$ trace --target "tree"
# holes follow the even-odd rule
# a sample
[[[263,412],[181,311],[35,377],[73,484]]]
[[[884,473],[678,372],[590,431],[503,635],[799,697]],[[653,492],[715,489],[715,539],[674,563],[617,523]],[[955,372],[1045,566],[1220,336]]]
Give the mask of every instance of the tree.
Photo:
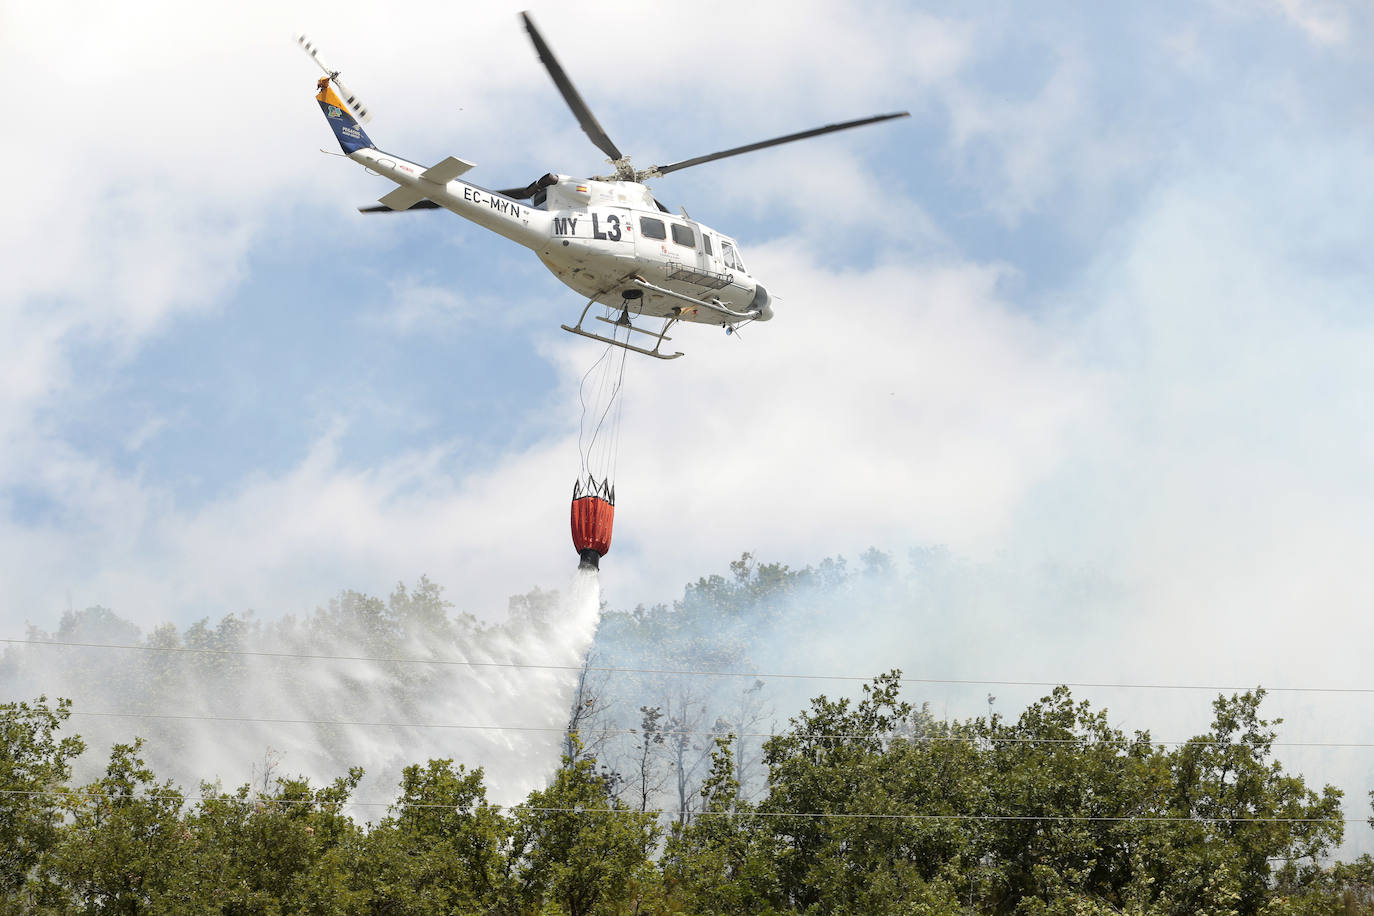
[[[642,716],[637,749],[639,753],[634,788],[637,792],[638,809],[642,812],[648,812],[651,801],[662,789],[666,777],[657,774],[657,759],[662,753],[665,737],[663,725],[659,723],[663,715],[661,707],[640,706]]]
[[[899,697],[900,671],[875,678],[857,704],[820,696],[806,713],[792,720],[792,729],[764,744],[772,792],[758,807],[772,831],[781,904],[816,913],[860,912],[952,906],[957,888],[954,875],[971,858],[966,824],[931,815],[960,815],[976,809],[983,776],[977,767],[977,752],[966,740],[928,741],[922,733],[935,727]]]
[[[614,798],[592,759],[585,757],[576,760],[567,757],[547,790],[532,792],[525,804],[515,808],[512,847],[519,898],[524,905],[540,911],[550,903],[572,916],[629,912],[654,882],[649,855],[660,833],[654,815],[634,811]]]
[[[184,828],[194,855],[175,880],[173,898],[179,901],[208,900],[211,912],[242,916],[253,914],[359,912],[370,894],[359,878],[363,832],[343,811],[363,774],[357,767],[328,785],[315,790],[305,778],[276,779],[273,792],[253,792],[246,784],[232,793],[215,792],[212,786],[202,785],[202,801],[186,819]]]
[[[706,721],[707,702],[697,696],[684,684],[675,694],[670,694],[665,702],[667,719],[665,730],[667,749],[675,779],[677,822],[682,825],[690,822],[694,809],[695,796],[698,785],[696,775],[708,760],[710,742],[698,738]]]
[[[1341,790],[1327,785],[1319,794],[1307,788],[1301,776],[1287,774],[1272,754],[1278,720],[1260,719],[1259,708],[1266,691],[1260,689],[1213,700],[1214,719],[1211,731],[1186,743],[1170,756],[1171,782],[1167,804],[1170,815],[1199,819],[1206,843],[1193,843],[1189,849],[1203,859],[1205,868],[1219,869],[1234,886],[1236,912],[1243,914],[1260,913],[1270,896],[1274,874],[1270,860],[1284,861],[1282,880],[1290,887],[1300,887],[1316,880],[1320,872],[1319,859],[1342,840]],[[1200,904],[1207,898],[1200,868],[1179,868],[1161,857],[1157,876],[1162,886],[1185,906]]]
[[[711,770],[701,789],[702,804],[699,816],[690,824],[674,824],[663,855],[663,874],[689,912],[708,914],[752,914],[772,912],[781,895],[773,863],[775,857],[769,832],[762,828],[749,803],[740,796],[740,785],[736,777],[730,735],[716,737]]]
[[[19,907],[24,887],[40,856],[54,845],[60,835],[61,801],[71,774],[71,761],[85,750],[80,737],[56,737],[70,713],[70,701],[62,700],[51,706],[44,695],[31,704],[20,702],[0,705],[0,867],[0,899],[6,909]]]
[[[405,916],[416,914],[484,911],[511,902],[510,859],[506,854],[511,824],[487,801],[482,769],[469,771],[444,759],[407,767],[403,773],[400,798],[389,817],[368,834],[360,878],[371,890],[371,907],[375,912]]]
[[[585,755],[596,757],[604,743],[604,732],[597,723],[602,720],[606,712],[607,702],[605,694],[607,678],[606,672],[594,670],[598,661],[595,651],[591,650],[586,655],[579,670],[576,685],[570,705],[568,721],[564,734],[563,747],[564,756],[575,759]]]
[[[978,730],[988,746],[984,768],[988,789],[982,809],[993,819],[983,823],[978,849],[985,885],[976,891],[993,913],[1032,911],[1065,899],[1092,900],[1121,908],[1136,889],[1137,854],[1159,828],[1134,819],[1158,817],[1167,766],[1146,733],[1129,738],[1108,725],[1105,709],[1094,711],[1087,702],[1075,702],[1068,688],[1062,686],[1026,709],[1014,724],[995,716]],[[1165,849],[1150,845],[1151,857]]]
[[[191,837],[180,820],[183,795],[172,783],[158,783],[140,756],[142,741],[113,747],[105,777],[63,797],[64,806],[71,820],[60,840],[44,853],[38,866],[43,881],[35,896],[39,905],[56,911],[110,914],[137,914],[163,912],[204,912],[204,900],[182,899],[174,887],[176,875],[187,871]]]

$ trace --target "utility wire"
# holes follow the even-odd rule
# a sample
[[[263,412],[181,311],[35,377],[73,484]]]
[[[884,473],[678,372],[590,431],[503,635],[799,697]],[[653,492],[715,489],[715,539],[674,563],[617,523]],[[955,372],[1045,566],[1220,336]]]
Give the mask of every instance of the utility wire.
[[[0,638],[0,643],[18,645],[110,649],[207,655],[216,656],[438,665],[477,668],[570,671],[587,671],[671,676],[869,682],[875,679],[873,675],[810,674],[767,672],[749,672],[529,663],[393,656],[339,655],[123,644],[93,643],[68,641]],[[1030,680],[901,677],[899,683],[908,684],[1053,688],[1063,686],[1075,689],[1141,689],[1183,691],[1241,692],[1253,689],[1257,685],[1187,684],[1151,682],[1077,682]],[[1269,693],[1328,693],[1363,695],[1374,695],[1374,687],[1271,686],[1262,688]]]
[[[701,729],[663,729],[649,732],[631,727],[577,727],[575,732],[615,736],[711,737],[758,738],[788,737],[809,740],[843,740],[879,737],[916,743],[934,744],[1057,745],[1125,747],[1138,742],[1133,736],[1114,739],[1006,737],[971,735],[906,735],[895,733],[876,735],[872,733],[736,732]],[[566,733],[567,726],[550,726],[346,720],[136,712],[73,711],[71,717],[102,718],[129,718],[180,721],[208,721],[247,724],[279,724],[333,727],[356,727]],[[1374,748],[1373,742],[1282,741],[1275,740],[1267,744],[1272,747],[1347,749]],[[1201,738],[1182,740],[1148,740],[1151,746],[1209,746],[1224,747],[1247,746],[1241,741],[1220,741]]]
[[[715,817],[912,821],[1094,822],[1098,823],[1217,824],[1351,824],[1366,823],[1366,818],[1216,817],[1126,815],[1114,816],[1064,815],[1017,815],[946,813],[923,814],[907,813],[869,813],[736,810],[732,811],[691,811],[692,818]],[[266,805],[337,805],[341,807],[394,807],[455,810],[462,806],[452,804],[428,803],[401,804],[397,801],[373,802],[346,800],[335,803],[317,798],[288,799],[269,796],[243,797],[229,794],[197,795],[174,793],[101,793],[78,790],[47,789],[43,790],[0,790],[0,795],[34,797],[56,796],[66,799],[109,799],[129,801],[249,801]],[[631,808],[621,808],[581,806],[573,808],[483,804],[475,807],[498,811],[572,814],[587,816],[614,814],[676,817],[680,812],[667,809],[648,809],[641,812]]]

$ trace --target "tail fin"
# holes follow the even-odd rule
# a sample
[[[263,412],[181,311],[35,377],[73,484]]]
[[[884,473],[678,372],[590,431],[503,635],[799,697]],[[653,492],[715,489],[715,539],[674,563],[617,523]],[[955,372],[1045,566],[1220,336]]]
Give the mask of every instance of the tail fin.
[[[376,147],[336,93],[329,77],[323,77],[318,82],[319,91],[316,97],[345,154],[350,154],[358,150]]]

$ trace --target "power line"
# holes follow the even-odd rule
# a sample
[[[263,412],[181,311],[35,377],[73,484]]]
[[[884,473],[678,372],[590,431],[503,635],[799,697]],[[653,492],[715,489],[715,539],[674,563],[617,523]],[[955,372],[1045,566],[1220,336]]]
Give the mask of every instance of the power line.
[[[722,737],[766,739],[776,737],[786,737],[810,740],[848,740],[874,737],[928,744],[1056,745],[1126,747],[1140,742],[1130,736],[1117,739],[1004,737],[979,735],[905,735],[897,733],[878,735],[872,733],[736,732],[701,729],[663,729],[649,732],[631,727],[578,727],[575,732],[613,736]],[[567,726],[553,726],[348,720],[139,712],[71,711],[69,716],[93,718],[128,718],[179,721],[207,721],[243,724],[277,724],[334,727],[351,727],[564,733],[568,731]],[[1374,748],[1374,742],[1276,741],[1268,742],[1269,747],[1344,749]],[[1180,747],[1186,745],[1220,747],[1247,746],[1242,742],[1194,738],[1182,740],[1148,740],[1149,745]]]
[[[559,664],[522,662],[477,661],[463,659],[393,656],[340,655],[220,649],[4,638],[0,638],[0,643],[18,645],[106,649],[233,657],[255,657],[281,659],[436,665],[474,668],[642,674],[649,675],[788,680],[818,680],[872,682],[874,675],[808,674],[771,672],[750,672]],[[1226,692],[1242,692],[1254,689],[1258,685],[1189,684],[1154,682],[1083,682],[1035,680],[904,677],[898,683],[952,686],[982,686],[1089,689],[1119,689]],[[1262,688],[1268,693],[1299,693],[1372,695],[1374,687],[1271,686]]]
[[[478,724],[392,722],[354,720],[326,720],[312,719],[190,714],[106,712],[81,712],[73,711],[69,714],[73,717],[109,718],[132,718],[179,721],[211,721],[246,724],[284,724],[335,727],[363,727],[495,731],[562,732],[567,729],[559,726],[533,726]],[[634,732],[630,729],[622,731]]]
[[[1152,815],[1022,815],[955,813],[876,813],[733,810],[735,811],[691,811],[692,818],[709,817],[780,819],[828,819],[845,820],[1021,822],[1192,824],[1357,824],[1368,822],[1365,818],[1330,817],[1326,818],[1272,817],[1216,817]],[[103,793],[78,790],[47,789],[43,790],[0,790],[3,796],[40,797],[54,796],[65,799],[97,800],[203,802],[240,801],[267,805],[336,805],[340,807],[398,807],[421,809],[457,810],[465,807],[453,804],[380,802],[346,800],[335,802],[314,798],[290,799],[270,796],[198,795],[175,793]],[[497,811],[572,814],[585,816],[608,815],[651,815],[657,817],[676,817],[680,812],[667,809],[646,809],[579,806],[574,808],[484,804],[475,808]]]

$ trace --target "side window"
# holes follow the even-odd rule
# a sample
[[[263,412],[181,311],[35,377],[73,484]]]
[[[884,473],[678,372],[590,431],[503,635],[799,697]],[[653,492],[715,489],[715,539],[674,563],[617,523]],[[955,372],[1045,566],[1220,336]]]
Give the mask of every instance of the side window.
[[[705,253],[708,255],[713,255],[712,243],[710,236],[703,232],[703,241]]]
[[[666,234],[664,224],[661,220],[652,218],[641,217],[640,221],[640,225],[642,237],[650,239],[662,240],[666,238]]]
[[[671,231],[674,242],[680,245],[695,248],[695,234],[690,227],[677,224],[671,224]]]

